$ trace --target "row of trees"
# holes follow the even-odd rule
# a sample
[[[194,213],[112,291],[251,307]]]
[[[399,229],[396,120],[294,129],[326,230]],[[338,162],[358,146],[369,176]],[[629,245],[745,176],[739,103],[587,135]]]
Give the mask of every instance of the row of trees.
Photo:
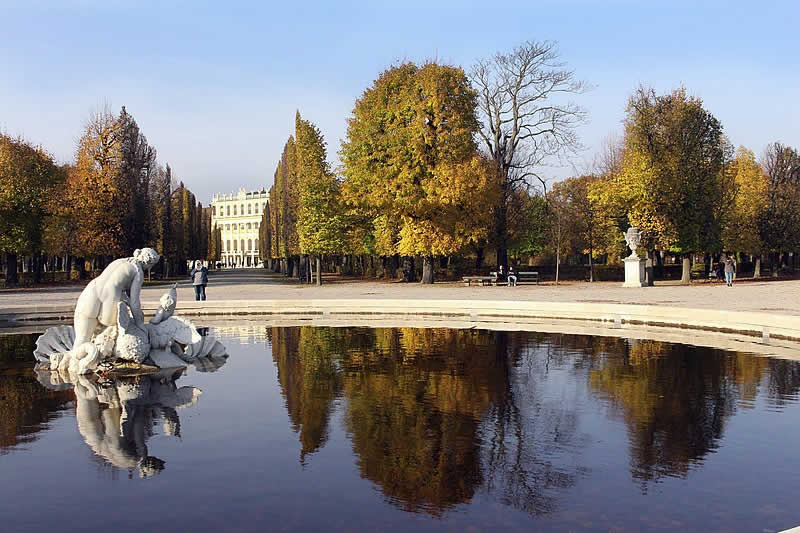
[[[410,62],[387,68],[357,100],[340,153],[342,167],[339,177],[332,174],[325,160],[325,143],[317,127],[298,118],[295,135],[286,143],[270,194],[269,223],[261,239],[264,259],[280,259],[279,268],[293,274],[305,255],[350,254],[382,257],[384,262],[404,258],[404,279],[414,280],[414,259],[422,259],[422,282],[432,283],[437,258],[475,252],[479,267],[486,247],[496,250],[497,264],[507,264],[509,246],[539,247],[526,228],[528,215],[539,213],[543,208],[531,192],[531,184],[540,178],[534,169],[545,160],[577,148],[574,128],[584,120],[584,110],[569,102],[560,103],[558,94],[580,94],[586,87],[558,62],[554,42],[528,42],[507,54],[500,54],[478,63],[469,75],[462,68],[430,62],[420,66]]]
[[[156,248],[165,258],[157,268],[164,275],[185,272],[187,259],[200,258],[217,259],[221,248],[219,231],[212,231],[210,212],[197,201],[193,193],[175,178],[171,168],[158,163],[155,148],[149,144],[132,115],[123,107],[118,115],[106,108],[91,115],[83,130],[73,164],[58,165],[49,153],[22,140],[0,135],[0,251],[4,254],[6,285],[17,283],[18,257],[24,256],[23,268],[32,272],[37,280],[44,270],[71,270],[73,265],[84,276],[86,260],[94,267],[101,267],[114,258],[131,254],[135,249],[147,246]]]
[[[715,255],[732,252],[753,255],[758,276],[761,256],[770,256],[777,265],[800,247],[800,157],[796,150],[774,142],[760,161],[746,148],[733,149],[718,119],[682,88],[663,95],[640,86],[629,99],[623,138],[609,143],[594,169],[549,187],[539,168],[580,148],[575,128],[585,120],[585,111],[564,97],[583,93],[587,87],[560,63],[554,42],[528,42],[510,52],[479,61],[469,73],[453,65],[405,63],[386,69],[356,101],[340,153],[342,167],[336,176],[326,163],[325,142],[317,127],[297,116],[295,135],[287,140],[270,193],[270,206],[262,225],[262,255],[290,275],[306,271],[304,258],[347,254],[382,258],[383,262],[404,260],[404,279],[414,280],[414,259],[423,260],[422,281],[431,284],[438,257],[474,256],[477,269],[482,265],[485,250],[494,250],[496,266],[543,254],[553,258],[557,268],[566,257],[588,262],[592,281],[595,261],[616,261],[627,253],[622,234],[633,224],[645,233],[644,250],[652,261],[661,262],[669,255],[683,260],[683,280],[689,283],[692,258],[704,256],[708,268]]]
[[[682,258],[682,280],[689,284],[692,258],[703,255],[707,269],[714,257],[723,254],[747,254],[754,259],[756,276],[760,275],[761,258],[766,255],[772,259],[774,275],[790,253],[800,249],[800,155],[795,149],[776,143],[770,144],[759,162],[752,151],[740,146],[736,151],[723,133],[721,122],[703,107],[702,100],[687,95],[683,88],[661,96],[648,88],[640,87],[629,100],[624,137],[611,145],[599,169],[592,175],[568,179],[555,185],[548,195],[551,223],[560,229],[559,243],[565,250],[588,255],[590,264],[595,256],[618,258],[626,251],[621,234],[631,225],[639,227],[646,236],[642,245],[649,258],[658,263],[666,253]]]

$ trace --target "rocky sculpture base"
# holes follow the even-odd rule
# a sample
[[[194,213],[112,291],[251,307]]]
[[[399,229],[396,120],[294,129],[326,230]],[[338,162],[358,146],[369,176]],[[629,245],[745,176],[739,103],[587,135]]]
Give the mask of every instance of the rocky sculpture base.
[[[646,265],[646,260],[641,258],[632,256],[624,259],[625,275],[625,279],[623,287],[646,287],[645,267]]]
[[[220,362],[227,358],[225,347],[214,338],[201,335],[191,321],[173,314],[178,299],[175,285],[161,298],[159,310],[149,323],[139,324],[135,321],[129,303],[125,301],[117,302],[118,318],[116,324],[100,328],[94,333],[89,341],[76,345],[75,327],[65,325],[48,328],[37,340],[34,355],[40,368],[80,375],[95,373],[106,373],[112,371],[147,374],[151,369],[181,368],[193,365],[201,370],[220,366]]]

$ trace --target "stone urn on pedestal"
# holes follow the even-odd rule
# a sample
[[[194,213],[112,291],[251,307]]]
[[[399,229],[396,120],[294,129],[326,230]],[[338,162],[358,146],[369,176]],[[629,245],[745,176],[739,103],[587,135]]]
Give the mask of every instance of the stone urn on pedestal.
[[[645,271],[646,259],[638,257],[637,250],[641,243],[641,234],[638,228],[631,226],[625,234],[626,243],[632,252],[631,255],[623,259],[625,267],[625,279],[623,287],[643,287],[647,285],[645,278]]]

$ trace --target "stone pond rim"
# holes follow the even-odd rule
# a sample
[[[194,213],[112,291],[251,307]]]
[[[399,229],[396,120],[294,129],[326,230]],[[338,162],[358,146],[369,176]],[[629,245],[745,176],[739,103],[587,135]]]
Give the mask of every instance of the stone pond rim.
[[[440,320],[457,319],[479,323],[497,321],[510,322],[536,319],[586,321],[597,324],[676,328],[736,334],[762,338],[800,342],[800,316],[773,314],[761,312],[716,310],[641,304],[621,304],[574,302],[477,300],[363,299],[262,299],[194,302],[181,302],[182,315],[194,317],[259,316],[302,316],[380,318],[391,316],[414,316],[435,322]],[[38,321],[71,320],[74,306],[70,304],[37,304],[0,307],[0,328]],[[147,314],[154,314],[158,302],[143,302],[142,307]]]

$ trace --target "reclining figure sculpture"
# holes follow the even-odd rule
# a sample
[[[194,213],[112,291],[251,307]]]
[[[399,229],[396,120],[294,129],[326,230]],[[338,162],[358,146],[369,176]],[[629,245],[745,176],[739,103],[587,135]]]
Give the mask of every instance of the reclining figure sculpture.
[[[34,355],[39,365],[80,375],[94,372],[100,364],[111,365],[126,362],[135,365],[150,365],[160,368],[175,368],[192,364],[203,366],[213,365],[213,358],[227,358],[224,346],[214,339],[201,336],[190,321],[173,315],[177,301],[176,284],[161,297],[159,309],[149,323],[145,323],[140,301],[140,295],[145,272],[158,262],[159,254],[152,247],[134,251],[133,257],[115,260],[95,279],[88,284],[79,297],[74,314],[74,326],[58,326],[49,328],[37,340]]]

